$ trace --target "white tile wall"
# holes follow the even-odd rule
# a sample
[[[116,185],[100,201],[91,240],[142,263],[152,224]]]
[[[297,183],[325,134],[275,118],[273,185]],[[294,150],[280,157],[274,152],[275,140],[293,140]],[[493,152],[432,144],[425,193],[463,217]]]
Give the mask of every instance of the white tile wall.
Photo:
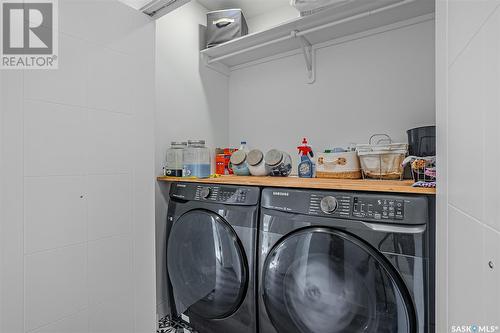
[[[94,240],[111,236],[125,234],[129,234],[132,230],[132,203],[133,199],[131,175],[127,174],[121,175],[92,175],[87,177],[88,199],[88,240]]]
[[[58,320],[84,309],[88,306],[87,289],[87,254],[85,245],[75,245],[77,246],[64,247],[25,256],[25,329],[28,331]]]
[[[83,108],[45,102],[26,100],[24,104],[25,117],[24,124],[24,164],[25,176],[39,176],[82,175],[86,173],[88,130],[87,110]]]
[[[1,332],[60,333],[72,331],[82,333],[129,332],[153,332],[155,328],[154,261],[154,86],[155,65],[154,61],[155,25],[148,17],[114,0],[60,0],[60,69],[53,71],[30,71],[1,75],[1,118],[7,131],[0,131],[2,148],[2,178],[1,194],[2,207],[2,253],[9,253],[7,260],[2,260]]]
[[[24,332],[24,300],[22,296],[24,291],[24,249],[23,240],[24,236],[23,229],[24,208],[23,135],[23,76],[21,72],[9,71],[1,71],[2,88],[0,101],[2,116],[2,125],[1,136],[2,154],[0,197],[2,201],[0,212],[2,258],[0,262],[2,266],[0,280],[2,284],[0,301],[2,305],[1,309],[2,313],[0,323],[2,332]]]
[[[105,302],[93,307],[89,314],[90,320],[89,332],[110,333],[134,333],[134,317],[133,304],[134,302],[130,295],[123,295],[109,302]],[[116,306],[116,304],[120,304],[123,306]],[[154,332],[152,331],[144,331],[145,332]]]
[[[100,109],[131,114],[133,111],[133,102],[134,92],[136,85],[133,74],[134,62],[134,58],[122,53],[109,49],[104,49],[100,46],[90,47],[87,75],[88,95],[88,106],[95,109]]]
[[[84,243],[87,239],[87,207],[84,177],[80,176],[62,176],[60,177],[29,177],[25,179],[25,201],[24,244],[26,253],[32,253],[44,250],[66,246],[73,244]]]
[[[128,293],[133,293],[133,255],[132,240],[127,236],[121,236],[90,242],[88,248],[88,262],[89,303],[96,304],[106,302],[112,302],[119,297]]]
[[[88,316],[88,310],[86,309],[64,318],[58,321],[54,322],[50,324],[34,330],[33,333],[66,333],[70,332],[75,333],[89,333],[88,326],[89,321]]]
[[[59,63],[59,69],[52,71],[28,71],[25,75],[25,85],[24,90],[25,98],[85,107],[87,95],[84,77],[85,77],[87,60],[88,46],[84,41],[61,33],[59,43],[60,54]]]
[[[95,174],[108,173],[123,173],[130,172],[135,155],[131,154],[134,137],[132,135],[133,125],[133,117],[120,113],[92,110],[89,113],[88,154],[88,168],[89,172]],[[105,92],[111,90],[103,88]]]

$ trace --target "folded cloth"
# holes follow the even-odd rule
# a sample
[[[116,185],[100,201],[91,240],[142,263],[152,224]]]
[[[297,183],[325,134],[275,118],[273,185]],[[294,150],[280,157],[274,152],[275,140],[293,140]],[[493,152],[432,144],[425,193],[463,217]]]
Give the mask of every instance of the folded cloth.
[[[312,14],[327,7],[337,4],[347,2],[352,0],[290,0],[290,4],[299,11],[300,11],[302,16]]]
[[[436,182],[428,182],[418,181],[413,184],[412,187],[418,187],[431,188],[435,188],[436,186]]]

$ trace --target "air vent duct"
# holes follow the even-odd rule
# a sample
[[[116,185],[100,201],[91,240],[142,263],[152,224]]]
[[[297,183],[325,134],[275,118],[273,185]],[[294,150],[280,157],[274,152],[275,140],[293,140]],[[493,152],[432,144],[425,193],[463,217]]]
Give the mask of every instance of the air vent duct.
[[[142,12],[156,19],[176,9],[189,2],[191,0],[154,0],[149,2],[141,8]]]

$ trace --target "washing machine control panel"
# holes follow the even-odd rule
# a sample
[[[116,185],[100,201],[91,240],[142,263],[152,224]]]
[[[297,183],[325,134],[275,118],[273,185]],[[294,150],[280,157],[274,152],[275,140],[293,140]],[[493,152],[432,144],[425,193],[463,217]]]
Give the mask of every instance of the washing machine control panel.
[[[229,188],[217,186],[198,186],[196,190],[195,200],[219,202],[220,203],[244,203],[246,202],[248,190],[241,188],[235,188],[231,187]]]
[[[341,217],[349,217],[350,213],[351,202],[352,200],[351,196],[340,194],[331,194],[315,193],[311,193],[309,200],[309,214],[314,215],[329,215]]]
[[[187,201],[191,200],[214,203],[240,205],[256,205],[259,200],[259,188],[234,186],[228,185],[198,184],[176,183],[171,186],[170,196],[175,199],[185,200]]]
[[[390,199],[367,197],[360,197],[353,197],[353,216],[360,218],[366,218],[378,220],[404,220],[404,200]]]

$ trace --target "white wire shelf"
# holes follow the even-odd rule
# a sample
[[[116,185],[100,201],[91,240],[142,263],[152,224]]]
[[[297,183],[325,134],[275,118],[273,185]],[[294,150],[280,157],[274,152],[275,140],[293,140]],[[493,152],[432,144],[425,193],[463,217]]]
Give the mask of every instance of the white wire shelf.
[[[414,18],[434,13],[434,0],[351,0],[345,4],[307,16],[292,20],[264,31],[253,33],[214,47],[202,50],[201,54],[207,65],[219,64],[228,69],[248,63],[296,50],[303,49],[310,82],[314,81],[314,46],[322,43],[371,30]]]

